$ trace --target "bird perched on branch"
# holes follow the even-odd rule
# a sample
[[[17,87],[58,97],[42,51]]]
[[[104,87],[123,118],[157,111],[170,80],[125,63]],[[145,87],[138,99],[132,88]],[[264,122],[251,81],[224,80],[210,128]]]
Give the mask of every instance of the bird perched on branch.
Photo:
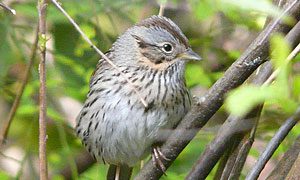
[[[113,68],[105,59],[100,59],[93,75],[90,81],[90,89],[83,107],[77,119],[76,132],[91,155],[99,161],[117,166],[117,172],[120,173],[120,167],[129,167],[129,169],[151,152],[153,160],[159,169],[166,171],[161,159],[168,159],[160,152],[159,148],[164,139],[188,111],[191,105],[191,98],[185,84],[184,73],[187,60],[199,60],[201,59],[191,48],[186,37],[175,23],[166,17],[158,16],[153,16],[144,20],[130,28],[122,35],[116,41],[106,55],[119,69]]]

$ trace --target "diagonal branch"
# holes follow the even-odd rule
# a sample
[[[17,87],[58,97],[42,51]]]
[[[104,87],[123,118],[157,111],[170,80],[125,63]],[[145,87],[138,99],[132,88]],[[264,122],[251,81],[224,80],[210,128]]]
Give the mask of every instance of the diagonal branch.
[[[279,129],[268,144],[265,150],[260,156],[258,160],[254,166],[248,174],[246,178],[246,180],[250,180],[257,179],[263,169],[265,165],[271,157],[280,144],[284,139],[290,131],[297,123],[300,119],[300,109],[299,107],[293,116],[292,116],[288,119],[286,121]]]
[[[237,149],[238,153],[236,154],[232,154],[229,159],[235,159],[235,163],[233,165],[230,173],[228,177],[228,179],[238,179],[245,163],[250,150],[254,141],[256,131],[260,117],[261,111],[263,107],[263,103],[256,108],[256,110],[257,114],[255,118],[253,118],[254,125],[251,131],[250,136],[245,142],[241,143],[241,146]],[[265,86],[270,84],[275,78],[278,75],[279,69],[276,69],[263,84],[262,86]],[[292,60],[296,55],[299,51],[300,44],[299,43],[296,47],[287,58],[286,61],[288,62]],[[270,73],[272,69],[269,65],[269,71]],[[263,65],[267,65],[271,62],[267,62],[267,63]],[[263,74],[259,74],[257,75],[264,76],[264,74]],[[243,122],[243,119],[239,120]],[[298,22],[299,26],[300,22]],[[264,162],[267,163],[267,162],[268,161]]]
[[[149,105],[144,99],[141,95],[137,88],[136,89],[133,83],[127,76],[127,75],[122,72],[117,65],[114,64],[101,50],[96,47],[88,37],[84,33],[76,23],[71,17],[61,6],[57,1],[58,0],[51,0],[54,5],[64,14],[70,22],[80,34],[87,43],[106,61],[115,69],[117,70],[128,83],[137,95],[139,98],[141,102],[145,107],[146,109],[150,106]]]
[[[200,98],[190,111],[184,118],[162,147],[162,153],[171,161],[164,161],[164,166],[169,167],[171,164],[196,134],[200,128],[202,128],[221,106],[223,103],[224,96],[227,92],[243,83],[254,71],[258,67],[267,60],[269,48],[269,37],[274,32],[279,32],[286,33],[289,29],[282,24],[278,18],[269,24],[260,34],[237,61],[225,72],[224,76],[215,83],[204,97]],[[150,160],[144,167],[136,177],[135,179],[157,179],[163,175],[163,172],[157,169],[155,165]],[[294,0],[290,0],[285,7],[284,12],[292,16],[299,16],[300,12],[300,1]],[[195,176],[191,176],[190,179],[202,177],[206,176],[203,174],[198,174]],[[186,131],[191,129],[198,129],[194,131]]]
[[[257,107],[250,112],[246,117],[242,117],[230,116],[222,126],[219,131],[219,132],[213,141],[209,144],[207,148],[197,163],[197,170],[202,172],[203,176],[208,174],[215,165],[224,152],[228,147],[234,135],[249,132],[254,125],[256,120],[257,116],[261,109],[261,107]],[[272,67],[271,62],[266,62],[260,69],[259,73],[254,77],[252,83],[256,85],[262,85],[268,78],[272,72]],[[298,22],[290,32],[286,35],[286,39],[291,45],[293,47],[300,42],[300,22]],[[251,140],[244,146],[251,147]]]
[[[164,14],[165,6],[166,6],[167,0],[161,0],[160,2],[160,6],[158,15],[161,16],[165,15]]]
[[[241,143],[241,146],[236,150],[238,153],[230,155],[230,159],[234,159],[235,163],[231,164],[227,164],[226,167],[232,165],[229,176],[227,177],[230,179],[236,179],[239,177],[243,167],[246,161],[246,159],[254,141],[255,132],[256,130],[263,105],[261,103],[256,109],[256,117],[251,120],[254,122],[254,126],[251,131],[250,136],[245,142]],[[269,75],[272,70],[271,64],[270,62],[266,62],[263,66],[264,68],[268,68],[267,71],[259,71],[254,80],[253,81],[257,85],[261,85],[263,81],[258,82],[256,79],[260,79],[264,80],[268,77],[268,79],[264,82],[262,86],[264,86],[269,85],[279,72],[279,69],[275,70],[269,77],[267,76]],[[300,32],[300,20],[295,26],[288,34],[286,38],[286,39],[293,47],[297,41],[293,42],[291,42],[297,39],[292,39],[290,38],[292,37],[288,35],[295,33],[299,34]],[[291,61],[298,53],[299,49],[299,43],[295,48],[286,59],[287,62]],[[242,117],[239,121],[245,121]],[[294,31],[298,29],[298,33],[297,31]],[[300,40],[300,39],[298,39],[298,43]],[[221,137],[224,138],[226,137]]]
[[[286,179],[286,177],[291,169],[300,153],[300,134],[295,140],[293,145],[284,153],[284,155],[278,163],[267,179]]]

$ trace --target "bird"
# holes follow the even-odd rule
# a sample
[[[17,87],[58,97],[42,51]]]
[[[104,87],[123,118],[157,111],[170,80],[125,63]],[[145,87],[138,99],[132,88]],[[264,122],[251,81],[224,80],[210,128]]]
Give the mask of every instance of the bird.
[[[81,139],[83,144],[89,152],[97,161],[110,164],[120,169],[121,166],[131,168],[151,153],[152,159],[162,171],[166,170],[162,162],[162,159],[168,160],[165,155],[161,153],[160,148],[163,139],[169,135],[171,131],[179,122],[189,110],[191,106],[191,97],[185,82],[185,64],[190,60],[201,60],[200,56],[192,50],[187,38],[176,24],[170,19],[164,16],[152,15],[129,28],[121,35],[117,39],[113,44],[111,49],[104,54],[115,64],[117,68],[115,68],[104,59],[100,59],[90,80],[89,91],[83,106],[76,120],[76,134]],[[146,102],[146,106],[142,103],[142,99]]]

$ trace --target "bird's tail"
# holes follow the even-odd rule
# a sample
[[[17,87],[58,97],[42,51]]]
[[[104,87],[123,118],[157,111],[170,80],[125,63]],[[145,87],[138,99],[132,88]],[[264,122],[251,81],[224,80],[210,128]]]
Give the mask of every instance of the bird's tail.
[[[107,180],[130,180],[131,174],[132,174],[132,170],[133,168],[126,165],[117,166],[115,165],[110,165],[107,173]]]

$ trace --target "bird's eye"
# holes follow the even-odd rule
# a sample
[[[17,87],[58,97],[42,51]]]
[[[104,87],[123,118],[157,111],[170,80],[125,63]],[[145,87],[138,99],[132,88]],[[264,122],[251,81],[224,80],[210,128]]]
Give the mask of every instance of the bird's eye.
[[[171,44],[167,43],[165,43],[164,45],[163,43],[162,49],[164,52],[169,53],[173,51],[173,48]]]

